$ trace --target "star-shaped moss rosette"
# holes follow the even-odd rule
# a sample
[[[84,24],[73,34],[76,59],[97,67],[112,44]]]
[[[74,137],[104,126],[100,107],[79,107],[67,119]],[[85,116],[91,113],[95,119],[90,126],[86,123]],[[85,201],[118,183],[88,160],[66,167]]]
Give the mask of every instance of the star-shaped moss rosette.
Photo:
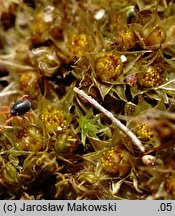
[[[99,134],[102,138],[105,134],[105,131],[107,134],[107,132],[109,133],[107,126],[103,125],[100,121],[100,115],[96,115],[95,119],[94,116],[92,109],[90,109],[85,115],[79,111],[76,113],[79,115],[78,120],[78,127],[76,129],[76,133],[80,133],[81,135],[81,140],[84,146],[85,146],[87,137],[89,136],[93,138],[98,138],[98,136]]]

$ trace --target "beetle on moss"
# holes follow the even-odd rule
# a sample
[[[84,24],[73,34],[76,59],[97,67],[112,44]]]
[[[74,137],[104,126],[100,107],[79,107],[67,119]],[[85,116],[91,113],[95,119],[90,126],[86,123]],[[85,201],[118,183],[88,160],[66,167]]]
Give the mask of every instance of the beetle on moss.
[[[20,99],[14,103],[11,103],[9,107],[4,106],[3,105],[2,110],[4,109],[4,111],[1,111],[0,114],[2,114],[7,113],[9,118],[6,120],[4,124],[0,130],[0,131],[12,120],[16,117],[20,122],[24,119],[28,121],[29,121],[28,117],[24,115],[31,109],[31,104],[29,100],[25,99],[29,96],[27,95],[25,95],[20,98],[22,99]]]
[[[20,100],[19,100],[12,105],[10,109],[10,115],[13,116],[20,116],[24,114],[30,110],[31,106],[30,100],[29,102],[27,99],[22,99]]]

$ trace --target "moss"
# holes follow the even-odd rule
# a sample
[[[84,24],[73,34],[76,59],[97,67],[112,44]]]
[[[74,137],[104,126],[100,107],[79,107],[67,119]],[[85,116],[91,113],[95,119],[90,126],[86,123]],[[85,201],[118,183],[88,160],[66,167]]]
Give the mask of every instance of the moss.
[[[57,131],[58,130],[62,130],[65,126],[66,128],[66,121],[64,117],[63,112],[60,111],[55,108],[54,108],[50,106],[49,106],[43,110],[41,114],[41,120],[43,121],[47,131],[49,132],[47,133],[52,133]]]
[[[127,152],[121,152],[117,150],[118,149],[113,147],[110,149],[105,150],[102,154],[101,163],[102,167],[104,168],[106,172],[112,175],[120,175],[118,176],[123,177],[128,174],[131,168],[131,163],[129,159],[129,154],[128,156]]]
[[[10,1],[2,0],[1,5],[0,28],[0,150],[0,199],[109,199],[174,199],[174,162],[175,154],[173,149],[175,144],[175,89],[174,82],[175,78],[174,13],[175,4],[171,1],[111,0],[74,1],[70,0],[65,1],[41,0]],[[12,116],[9,112],[13,103],[18,100],[24,95],[29,95],[23,99],[29,100],[32,108],[21,116]],[[79,94],[75,89],[83,90]],[[91,100],[86,100],[89,95]],[[99,110],[97,104],[101,106]]]
[[[155,87],[161,85],[164,81],[165,80],[164,77],[164,73],[161,68],[162,67],[156,66],[152,65],[154,66],[149,66],[147,70],[144,74],[142,74],[139,76],[138,77],[139,82],[142,87],[148,88]]]
[[[153,138],[154,134],[152,129],[151,129],[147,123],[141,122],[137,122],[135,126],[134,130],[138,137],[143,140],[147,140],[147,141]]]
[[[107,53],[102,53],[97,57],[96,61],[95,72],[98,79],[102,81],[113,81],[117,80],[117,78],[122,72],[122,61],[119,55],[115,52],[105,52]]]

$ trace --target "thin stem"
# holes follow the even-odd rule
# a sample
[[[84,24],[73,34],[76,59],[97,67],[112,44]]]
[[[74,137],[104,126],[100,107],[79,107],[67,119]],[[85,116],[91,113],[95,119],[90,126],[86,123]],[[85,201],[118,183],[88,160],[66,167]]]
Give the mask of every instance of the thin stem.
[[[31,70],[34,69],[30,66],[22,65],[18,63],[12,62],[8,60],[5,60],[0,58],[0,64],[3,65],[15,68],[15,69],[24,70]]]
[[[16,90],[8,90],[10,91],[7,91],[3,92],[5,91],[0,92],[0,97],[3,97],[8,95],[17,94],[20,92]]]
[[[12,126],[8,126],[0,125],[0,128],[4,128],[12,129],[13,127]],[[0,129],[0,130],[1,130],[2,129]]]
[[[75,86],[73,90],[75,91],[75,92],[83,97],[95,107],[100,111],[110,118],[112,122],[116,125],[128,135],[136,146],[143,152],[145,151],[145,149],[141,142],[131,130],[130,130],[117,119],[116,119],[112,113],[107,110],[102,106],[94,99],[90,96],[87,95],[84,91],[80,90],[76,87]]]
[[[28,155],[34,152],[28,151],[22,151],[14,150],[8,149],[10,150],[7,150],[0,152],[0,155],[8,154],[12,153],[15,154],[16,153],[18,155]]]

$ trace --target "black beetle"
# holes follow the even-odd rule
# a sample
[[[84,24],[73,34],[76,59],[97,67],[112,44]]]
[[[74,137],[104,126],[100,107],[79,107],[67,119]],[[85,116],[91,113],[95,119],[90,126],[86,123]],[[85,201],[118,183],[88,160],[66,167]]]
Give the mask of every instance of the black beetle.
[[[1,114],[6,113],[8,113],[8,118],[5,122],[3,126],[1,127],[0,131],[12,120],[15,118],[16,118],[21,122],[23,119],[29,122],[29,118],[23,114],[27,113],[31,108],[31,102],[24,98],[28,97],[28,95],[25,95],[21,97],[21,99],[20,99],[8,107],[4,106],[2,108],[2,112],[1,110],[0,114],[3,113]]]
[[[31,103],[26,99],[21,99],[23,100],[19,100],[12,105],[10,109],[10,115],[13,116],[20,116],[24,114],[29,111],[31,107]]]

